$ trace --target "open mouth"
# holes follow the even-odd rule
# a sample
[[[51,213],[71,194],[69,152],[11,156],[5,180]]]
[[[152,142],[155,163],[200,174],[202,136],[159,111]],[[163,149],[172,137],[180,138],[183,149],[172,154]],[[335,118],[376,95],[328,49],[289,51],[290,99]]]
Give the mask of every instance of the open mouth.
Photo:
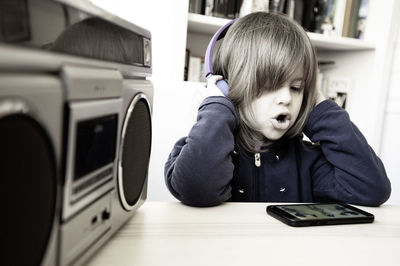
[[[278,122],[283,123],[286,119],[287,116],[283,114],[279,115],[276,119]]]
[[[288,113],[281,113],[272,119],[272,124],[275,129],[281,130],[285,130],[289,127],[290,123],[290,114]]]

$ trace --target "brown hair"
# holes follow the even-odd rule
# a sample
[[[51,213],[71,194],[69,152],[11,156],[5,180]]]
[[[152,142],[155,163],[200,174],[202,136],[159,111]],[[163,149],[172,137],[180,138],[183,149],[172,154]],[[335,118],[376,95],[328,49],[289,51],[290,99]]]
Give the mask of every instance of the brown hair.
[[[279,89],[284,83],[293,78],[298,69],[302,69],[303,77],[301,84],[304,93],[302,105],[296,121],[292,127],[284,134],[290,138],[300,134],[316,101],[316,87],[317,65],[316,56],[310,40],[301,26],[284,15],[261,12],[256,12],[241,18],[232,25],[227,32],[215,56],[213,63],[214,73],[227,79],[229,84],[229,97],[232,101],[239,114],[240,119],[239,128],[235,133],[240,144],[247,150],[251,152],[265,151],[271,141],[266,139],[262,134],[250,126],[253,115],[248,107],[253,101],[264,93]]]

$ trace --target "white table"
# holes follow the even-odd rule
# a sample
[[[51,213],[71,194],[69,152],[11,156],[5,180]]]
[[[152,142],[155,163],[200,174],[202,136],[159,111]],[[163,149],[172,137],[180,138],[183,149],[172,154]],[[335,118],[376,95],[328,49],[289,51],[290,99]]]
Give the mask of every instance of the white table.
[[[266,214],[266,203],[227,203],[213,208],[195,208],[172,202],[146,202],[136,213],[134,217],[87,263],[91,266],[104,265],[132,265],[139,266],[172,265],[176,266],[209,265],[239,265],[243,266],[254,265],[372,265],[377,266],[400,265],[400,206],[384,205],[378,208],[359,207],[375,215],[375,221],[371,224],[345,225],[294,228],[286,225]]]

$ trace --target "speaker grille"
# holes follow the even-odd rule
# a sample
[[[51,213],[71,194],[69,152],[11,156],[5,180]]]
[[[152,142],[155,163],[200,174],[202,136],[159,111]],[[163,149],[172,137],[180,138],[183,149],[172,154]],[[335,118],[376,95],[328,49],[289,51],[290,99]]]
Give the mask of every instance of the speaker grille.
[[[6,244],[11,252],[5,252],[5,261],[17,265],[39,265],[47,247],[55,215],[57,187],[55,159],[49,138],[46,133],[36,121],[28,116],[20,114],[6,116],[0,119],[0,170],[2,194],[2,201],[6,211],[3,217],[7,226],[1,229],[6,231],[2,235],[2,242]]]
[[[147,176],[148,166],[150,157],[151,143],[151,117],[149,105],[144,95],[139,93],[132,101],[127,113],[124,123],[122,135],[122,146],[120,159],[119,180],[120,198],[124,208],[128,210],[132,209],[139,199],[143,189]]]

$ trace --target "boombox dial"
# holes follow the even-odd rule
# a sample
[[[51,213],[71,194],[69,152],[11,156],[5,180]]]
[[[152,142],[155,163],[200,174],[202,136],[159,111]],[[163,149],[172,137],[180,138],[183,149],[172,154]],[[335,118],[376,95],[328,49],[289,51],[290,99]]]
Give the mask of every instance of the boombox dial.
[[[127,211],[132,210],[139,199],[146,180],[151,148],[151,121],[150,106],[146,97],[143,93],[139,93],[134,97],[129,105],[123,124],[121,139],[120,153],[118,165],[118,184],[120,199],[123,206]]]

